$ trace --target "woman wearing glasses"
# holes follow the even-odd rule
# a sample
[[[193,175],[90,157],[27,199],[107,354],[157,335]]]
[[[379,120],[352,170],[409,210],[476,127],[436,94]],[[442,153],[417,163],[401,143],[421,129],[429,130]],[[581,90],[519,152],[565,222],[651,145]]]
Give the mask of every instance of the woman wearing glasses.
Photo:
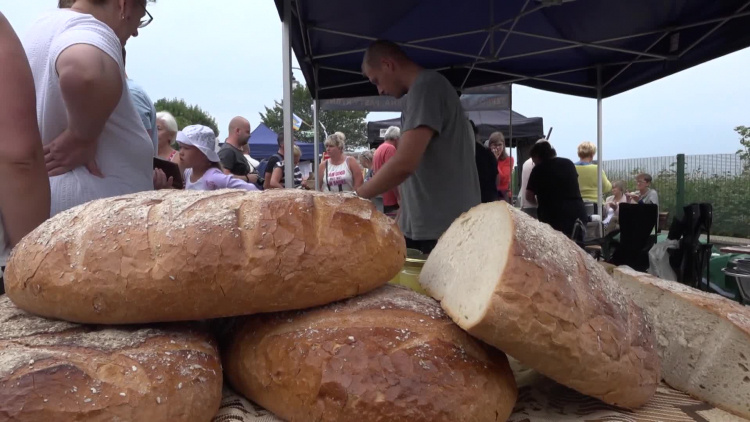
[[[164,187],[168,184],[164,174],[153,170],[154,145],[146,133],[128,92],[123,63],[122,50],[128,39],[149,23],[151,18],[146,11],[147,0],[74,0],[68,9],[57,10],[42,17],[33,24],[23,41],[33,75],[36,91],[37,116],[51,189],[51,215],[55,214],[90,200]]]

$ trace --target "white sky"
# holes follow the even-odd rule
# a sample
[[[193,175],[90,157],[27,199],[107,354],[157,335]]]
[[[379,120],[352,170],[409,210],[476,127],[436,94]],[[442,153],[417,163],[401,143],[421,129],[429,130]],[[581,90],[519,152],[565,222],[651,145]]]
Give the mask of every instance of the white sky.
[[[189,103],[198,105],[215,117],[224,138],[229,120],[236,115],[246,116],[254,127],[260,122],[259,113],[282,97],[281,27],[273,0],[160,0],[148,7],[155,20],[137,38],[128,41],[128,74],[148,91],[154,101],[162,97],[183,98]],[[604,100],[604,159],[686,154],[734,153],[739,147],[738,137],[732,130],[737,125],[750,125],[750,49],[746,49],[617,96]],[[545,131],[554,126],[551,140],[559,155],[574,158],[577,144],[585,140],[596,142],[596,101],[515,86],[513,100],[514,109],[524,115],[544,117]],[[0,0],[0,11],[4,13],[21,37],[35,19],[56,6],[58,0]],[[378,113],[371,116],[375,120],[391,116]],[[298,79],[303,80],[301,72],[295,72]]]

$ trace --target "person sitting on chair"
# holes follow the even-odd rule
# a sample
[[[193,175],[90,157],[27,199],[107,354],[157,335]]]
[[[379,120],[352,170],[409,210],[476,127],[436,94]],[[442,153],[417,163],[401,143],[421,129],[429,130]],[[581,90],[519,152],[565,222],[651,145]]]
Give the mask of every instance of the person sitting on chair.
[[[626,189],[625,181],[619,181],[615,181],[612,185],[612,195],[606,198],[604,210],[605,217],[603,223],[606,235],[607,234],[619,228],[618,222],[619,212],[619,205],[622,203],[628,203],[627,198],[625,193]]]
[[[638,192],[631,193],[627,194],[629,202],[639,204],[652,204],[659,205],[658,192],[651,188],[652,178],[650,174],[644,173],[636,175],[636,181]]]

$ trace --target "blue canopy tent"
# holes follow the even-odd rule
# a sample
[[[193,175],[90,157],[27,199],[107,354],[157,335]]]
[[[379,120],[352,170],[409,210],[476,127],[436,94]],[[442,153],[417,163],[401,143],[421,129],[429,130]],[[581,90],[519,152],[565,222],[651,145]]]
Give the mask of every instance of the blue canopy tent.
[[[278,147],[277,140],[278,134],[270,129],[265,124],[261,123],[252,132],[249,142],[250,152],[252,157],[259,160],[269,157],[278,151]],[[296,145],[300,147],[302,154],[301,160],[308,161],[314,160],[314,146],[312,143],[300,142],[296,142]]]
[[[398,42],[410,57],[422,66],[442,72],[458,90],[500,83],[517,83],[545,90],[598,99],[598,160],[602,155],[602,99],[628,90],[721,56],[750,46],[750,0],[478,0],[472,3],[461,0],[380,0],[376,1],[324,0],[274,0],[283,23],[285,98],[291,99],[291,52],[292,47],[318,107],[319,100],[377,95],[376,89],[361,74],[361,58],[370,41],[381,38]],[[286,101],[288,112],[285,133],[291,143],[291,103]]]

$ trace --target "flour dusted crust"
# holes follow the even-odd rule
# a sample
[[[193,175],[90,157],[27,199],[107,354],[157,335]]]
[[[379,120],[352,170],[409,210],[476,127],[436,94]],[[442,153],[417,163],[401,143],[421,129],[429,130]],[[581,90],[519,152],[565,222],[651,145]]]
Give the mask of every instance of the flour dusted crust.
[[[507,420],[517,397],[515,382],[505,355],[469,337],[445,315],[436,301],[401,287],[388,285],[367,294],[327,306],[310,310],[239,318],[224,351],[227,378],[237,391],[286,420],[293,421],[490,421]]]
[[[216,344],[207,334],[184,327],[173,326],[158,328],[110,328],[86,326],[36,317],[16,308],[6,296],[0,296],[0,416],[5,420],[16,422],[91,421],[180,421],[191,422],[210,421],[217,410],[221,399],[222,379],[221,365]]]
[[[615,279],[625,288],[629,296],[641,306],[653,322],[657,337],[658,350],[661,357],[663,379],[672,387],[725,410],[750,419],[750,307],[741,305],[715,294],[703,292],[677,282],[664,280],[624,267],[614,269]]]
[[[58,214],[22,240],[9,259],[6,275],[6,292],[19,307],[39,315],[85,323],[121,324],[202,319],[318,306],[369,291],[386,283],[401,269],[405,255],[405,242],[397,226],[375,208],[371,202],[349,195],[283,190],[260,192],[222,190],[209,192],[187,191],[155,191],[97,200]]]
[[[442,306],[455,322],[470,333],[560,383],[614,405],[631,408],[645,404],[655,393],[659,381],[660,367],[654,332],[642,310],[631,301],[607,272],[580,248],[561,233],[502,202],[477,206],[457,219],[441,238],[422,270],[420,282],[430,295],[441,301]]]

